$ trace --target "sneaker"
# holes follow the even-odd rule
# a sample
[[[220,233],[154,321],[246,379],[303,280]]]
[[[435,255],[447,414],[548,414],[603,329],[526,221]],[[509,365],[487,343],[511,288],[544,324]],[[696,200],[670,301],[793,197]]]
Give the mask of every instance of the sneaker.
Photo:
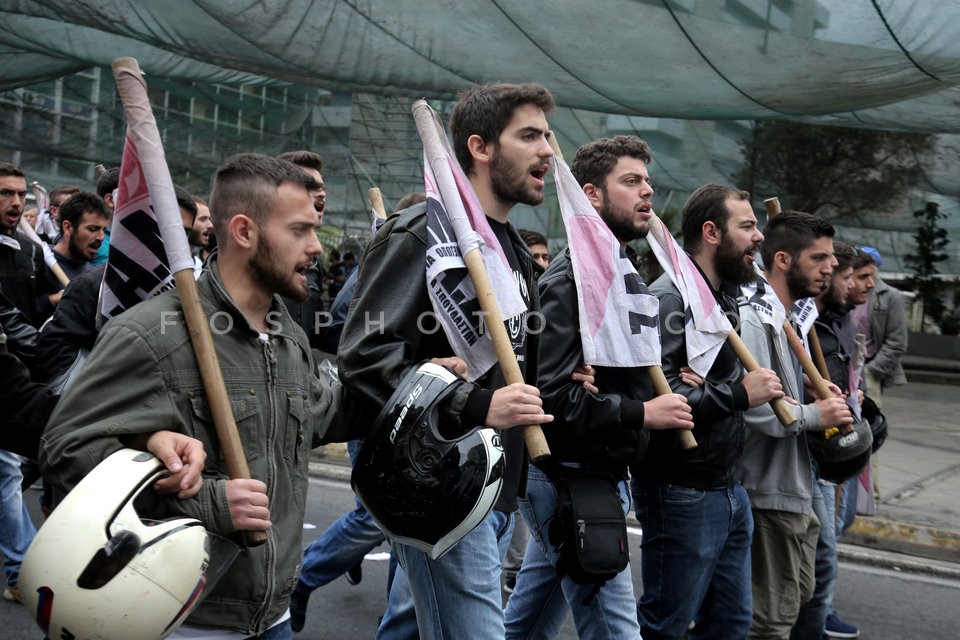
[[[504,593],[508,594],[512,594],[514,590],[516,583],[516,575],[507,577],[504,582],[503,589]]]
[[[290,612],[291,628],[293,632],[299,632],[304,628],[306,611],[309,598],[309,592],[305,595],[298,589],[291,595]]]
[[[827,638],[836,639],[848,639],[860,637],[860,632],[858,628],[845,622],[840,619],[835,611],[831,611],[826,619],[825,630],[825,634]]]
[[[20,589],[17,587],[6,587],[3,592],[3,599],[9,602],[18,603],[22,603]]]
[[[362,560],[349,569],[346,574],[346,579],[350,585],[358,585],[362,580],[363,575],[362,572]]]

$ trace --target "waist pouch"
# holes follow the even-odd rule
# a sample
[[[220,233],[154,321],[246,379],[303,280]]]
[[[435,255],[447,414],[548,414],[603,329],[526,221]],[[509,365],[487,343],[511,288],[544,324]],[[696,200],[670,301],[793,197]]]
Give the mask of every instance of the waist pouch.
[[[619,479],[607,473],[562,467],[555,467],[546,473],[556,489],[558,495],[557,510],[548,532],[549,540],[559,554],[557,568],[560,573],[569,576],[576,584],[596,584],[595,594],[604,583],[616,576],[629,565],[629,553],[624,509],[619,498]]]

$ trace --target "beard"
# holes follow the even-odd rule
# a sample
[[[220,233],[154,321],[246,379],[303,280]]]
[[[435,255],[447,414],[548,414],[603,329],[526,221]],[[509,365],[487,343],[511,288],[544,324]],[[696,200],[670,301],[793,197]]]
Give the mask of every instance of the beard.
[[[790,296],[795,300],[819,295],[823,291],[823,287],[807,276],[803,274],[794,262],[790,267],[786,274],[786,282]]]
[[[77,262],[86,262],[92,260],[92,257],[87,255],[85,248],[76,241],[76,236],[72,236],[69,241],[68,248],[68,257]],[[101,244],[101,242],[95,242],[89,245],[91,247],[95,247],[98,251]]]
[[[280,256],[267,239],[265,234],[261,234],[260,239],[255,253],[248,263],[255,280],[259,281],[263,286],[274,293],[290,298],[298,302],[304,302],[309,298],[310,292],[306,282],[301,283],[294,276],[293,272],[288,272],[284,266]]]
[[[737,251],[728,235],[724,234],[715,256],[715,265],[717,273],[722,281],[737,285],[742,285],[753,281],[757,275],[752,263],[745,261],[745,252]],[[759,248],[754,244],[751,249],[754,252]]]
[[[847,296],[841,293],[839,288],[835,287],[832,283],[823,293],[821,299],[826,309],[836,312],[842,311],[848,307],[846,300]]]
[[[491,159],[490,168],[491,188],[498,201],[511,204],[520,203],[533,206],[541,204],[544,198],[542,191],[537,191],[528,185],[527,181],[530,176],[529,171],[524,171],[511,164],[499,151],[495,150]]]
[[[625,243],[638,239],[646,238],[650,224],[646,221],[636,222],[636,214],[633,210],[613,205],[605,190],[603,190],[603,203],[599,212],[600,217],[618,240]]]

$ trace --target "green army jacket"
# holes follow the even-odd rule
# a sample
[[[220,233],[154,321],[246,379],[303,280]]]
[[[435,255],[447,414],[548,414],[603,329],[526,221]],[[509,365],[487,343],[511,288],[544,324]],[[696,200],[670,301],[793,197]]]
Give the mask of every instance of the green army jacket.
[[[244,550],[214,589],[188,619],[187,623],[229,629],[250,635],[259,634],[284,613],[297,580],[302,554],[301,536],[308,479],[308,450],[321,443],[323,435],[335,439],[337,435],[328,431],[339,403],[339,386],[332,388],[315,375],[313,358],[304,332],[292,321],[280,299],[275,296],[269,318],[270,341],[263,341],[232,301],[224,287],[215,257],[198,283],[201,299],[211,326],[215,347],[252,477],[267,484],[272,526],[266,544]],[[183,432],[202,441],[207,453],[202,490],[189,500],[152,496],[147,515],[160,518],[176,514],[198,518],[210,531],[229,536],[235,534],[226,496],[227,472],[185,324],[178,293],[174,289],[142,303],[107,323],[83,369],[64,395],[43,436],[39,461],[47,478],[69,490],[100,461],[123,446],[123,437],[163,429]]]

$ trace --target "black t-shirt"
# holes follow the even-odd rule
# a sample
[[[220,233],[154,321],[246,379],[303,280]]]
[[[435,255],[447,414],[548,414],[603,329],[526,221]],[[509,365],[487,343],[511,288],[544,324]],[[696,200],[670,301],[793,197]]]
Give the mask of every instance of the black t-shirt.
[[[519,292],[527,309],[530,307],[530,295],[525,278],[520,268],[520,264],[509,236],[507,224],[488,218],[491,227],[499,241],[518,287]],[[504,323],[515,355],[522,371],[526,371],[527,357],[526,312],[505,320]]]

